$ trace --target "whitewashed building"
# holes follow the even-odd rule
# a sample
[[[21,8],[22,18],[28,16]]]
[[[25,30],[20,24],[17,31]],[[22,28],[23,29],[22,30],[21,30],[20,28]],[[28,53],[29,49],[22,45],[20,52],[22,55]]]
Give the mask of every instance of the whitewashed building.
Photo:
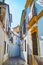
[[[20,40],[19,27],[17,26],[13,28],[11,32],[11,37],[9,46],[9,50],[8,51],[9,57],[19,57],[20,55]]]
[[[26,63],[27,65],[27,41],[26,28],[26,22],[25,18],[26,14],[26,10],[24,9],[22,12],[21,20],[20,27],[20,56]]]
[[[35,56],[43,57],[43,52],[42,52],[42,49],[43,49],[43,44],[42,43],[43,43],[43,39],[40,37],[43,36],[43,30],[42,29],[43,28],[43,22],[42,22],[43,21],[43,4],[42,3],[43,3],[43,1],[42,0],[37,0],[36,2],[35,0],[30,0],[30,1],[28,0],[26,1],[25,9],[23,10],[23,13],[22,12],[21,25],[20,25],[21,29],[20,29],[21,38],[22,40],[21,40],[22,47],[24,49],[24,46],[23,46],[25,43],[24,43],[24,39],[28,41],[26,41],[26,49],[27,50],[26,53],[25,53],[25,51],[22,50],[21,52],[21,58],[25,59],[26,58],[26,60],[25,61],[27,61],[27,63],[29,63],[32,64],[32,62],[33,62],[33,65],[34,65],[35,63],[37,63],[34,57],[34,54]],[[23,36],[23,29],[25,30],[26,29],[26,36],[23,38],[22,36]],[[27,12],[24,14],[24,10]],[[35,60],[35,62],[31,60],[34,59]],[[26,55],[26,53],[28,54]],[[25,53],[25,56],[24,53]],[[33,56],[33,59],[32,56]],[[26,23],[24,24],[24,23]],[[25,26],[27,26],[25,27]],[[27,37],[25,38],[25,37]],[[26,25],[25,24],[26,24]],[[27,39],[26,39],[27,38]]]
[[[29,49],[31,49],[29,50],[29,54],[37,55],[37,56],[43,57],[42,49],[43,49],[42,42],[43,41],[41,38],[41,36],[43,36],[43,31],[42,28],[43,28],[43,22],[42,21],[43,21],[43,6],[41,4],[39,4],[40,3],[40,1],[37,1],[35,2],[37,4],[35,6],[36,7],[36,15],[34,15],[30,21],[28,21],[28,27],[30,27],[28,28],[28,33],[27,33],[28,38],[27,38],[28,39],[28,43],[29,43]],[[35,13],[34,14],[35,14]],[[30,51],[31,50],[31,51]]]
[[[11,25],[10,18],[10,16],[9,5],[5,3],[4,4],[4,0],[0,0],[0,65],[2,65],[2,63],[6,61],[8,58],[8,50],[9,38],[8,39],[10,25]]]

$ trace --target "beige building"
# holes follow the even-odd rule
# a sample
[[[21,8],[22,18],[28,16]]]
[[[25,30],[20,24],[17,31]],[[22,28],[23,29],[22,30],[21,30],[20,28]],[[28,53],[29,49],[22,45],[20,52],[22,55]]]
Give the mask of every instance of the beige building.
[[[8,36],[10,27],[11,26],[10,17],[9,5],[3,2],[0,2],[0,65],[2,65],[3,62],[6,62],[4,61],[8,59],[8,48],[9,40]]]

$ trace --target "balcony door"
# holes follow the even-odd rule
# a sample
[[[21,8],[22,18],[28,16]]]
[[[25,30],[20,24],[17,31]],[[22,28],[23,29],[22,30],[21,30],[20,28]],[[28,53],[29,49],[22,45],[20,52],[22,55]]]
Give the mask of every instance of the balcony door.
[[[38,55],[38,50],[37,43],[37,39],[36,35],[37,33],[35,31],[33,34],[32,32],[32,36],[33,48],[33,53],[34,55]]]

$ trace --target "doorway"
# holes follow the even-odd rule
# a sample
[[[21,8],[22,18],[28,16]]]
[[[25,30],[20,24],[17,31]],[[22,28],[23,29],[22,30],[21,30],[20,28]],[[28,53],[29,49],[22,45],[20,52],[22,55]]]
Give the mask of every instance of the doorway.
[[[32,32],[32,36],[33,48],[33,53],[34,55],[38,55],[38,51],[37,40],[36,34],[37,34],[35,31],[33,34]]]

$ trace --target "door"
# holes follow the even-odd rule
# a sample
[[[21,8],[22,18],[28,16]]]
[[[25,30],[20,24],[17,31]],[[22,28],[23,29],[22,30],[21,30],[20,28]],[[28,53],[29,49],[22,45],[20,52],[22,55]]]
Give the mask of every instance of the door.
[[[33,53],[34,55],[38,55],[38,50],[37,43],[37,39],[36,35],[37,33],[35,31],[33,34],[32,32],[32,36],[33,48]]]

